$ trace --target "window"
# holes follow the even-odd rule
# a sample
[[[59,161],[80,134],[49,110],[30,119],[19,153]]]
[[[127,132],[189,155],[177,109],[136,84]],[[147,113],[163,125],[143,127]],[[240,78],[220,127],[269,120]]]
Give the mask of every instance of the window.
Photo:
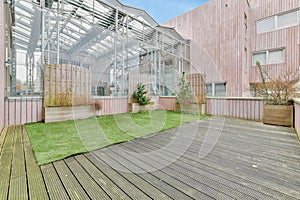
[[[258,34],[263,33],[269,32],[275,30],[275,16],[272,17],[271,17],[261,20],[257,21],[257,32]]]
[[[282,63],[284,62],[283,49],[281,49],[279,50],[269,51],[269,60],[268,58],[269,62],[267,63],[271,64],[278,63]]]
[[[253,54],[253,56],[252,61],[253,59],[252,65],[255,66],[257,61],[260,62],[261,65],[265,65],[266,63],[266,52],[261,52],[263,53],[257,53]]]
[[[212,84],[206,84],[206,96],[213,96],[212,89]]]
[[[259,61],[261,65],[273,64],[280,63],[284,63],[284,49],[278,49],[276,50],[268,50],[263,52],[257,53],[253,53],[252,58],[252,65],[255,66],[257,61]]]
[[[219,84],[215,84],[215,96],[218,97],[225,97],[226,95],[226,83],[217,83]]]
[[[296,25],[298,24],[298,20],[297,17],[298,19],[297,11],[293,11],[295,12],[291,12],[283,15],[278,16],[278,26],[277,24],[278,29],[283,28],[284,28]]]
[[[280,29],[298,25],[299,24],[300,24],[300,15],[300,9],[291,11],[288,13],[280,15],[277,15],[260,20],[258,20],[256,25],[257,27],[257,34],[265,33],[268,32]]]

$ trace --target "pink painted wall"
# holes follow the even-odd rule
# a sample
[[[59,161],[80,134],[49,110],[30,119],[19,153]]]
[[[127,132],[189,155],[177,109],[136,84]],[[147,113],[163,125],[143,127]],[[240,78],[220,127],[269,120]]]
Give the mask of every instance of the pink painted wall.
[[[4,50],[5,44],[4,25],[4,1],[1,1],[0,4],[0,77],[1,75],[0,80],[0,132],[4,126],[5,122],[4,121],[4,87],[5,75],[4,77],[5,71],[4,72],[5,68],[5,48]]]
[[[252,53],[270,49],[285,48],[285,63],[268,65],[262,67],[271,73],[269,74],[274,77],[287,71],[295,71],[300,65],[300,26],[295,26],[262,34],[256,34],[256,21],[267,17],[289,11],[300,7],[300,0],[212,0],[198,7],[171,20],[164,25],[174,27],[178,32],[191,41],[191,70],[207,74],[207,83],[216,82],[226,82],[227,86],[227,97],[245,97],[250,96],[250,84],[261,80],[256,66],[252,66]],[[245,40],[245,33],[244,16],[247,15],[247,40]]]
[[[206,79],[207,83],[214,83],[226,82],[227,86],[227,96],[249,96],[249,75],[248,70],[250,66],[251,51],[244,52],[245,46],[249,49],[249,43],[245,43],[244,15],[250,16],[250,9],[246,0],[212,0],[198,7],[178,17],[169,21],[165,25],[173,27],[181,34],[188,39],[192,39],[191,48],[191,68],[192,72],[197,72],[206,73]],[[245,60],[249,61],[245,67]]]
[[[12,97],[5,100],[5,125],[10,125],[23,124],[27,123],[34,122],[42,121],[44,116],[43,111],[43,99],[39,97],[25,98],[17,98],[19,97],[14,98]]]
[[[95,100],[99,101],[101,103],[101,107],[102,107],[100,111],[96,112],[96,115],[107,115],[112,114],[127,113],[128,111],[128,98],[126,97],[122,97],[118,98],[114,97],[103,97],[99,98],[95,97]]]
[[[206,106],[207,110],[207,114],[211,114],[213,115],[220,116],[233,117],[246,119],[250,120],[254,120],[261,121],[263,117],[263,108],[264,102],[262,99],[254,98],[207,98]]]
[[[251,30],[251,48],[253,52],[259,52],[264,50],[280,48],[285,48],[285,58],[284,56],[285,63],[279,64],[263,65],[264,70],[268,71],[271,77],[277,77],[282,74],[286,72],[295,72],[300,64],[300,25],[296,26],[293,26],[274,31],[269,32],[261,34],[257,34],[256,25],[256,21],[262,19],[282,13],[290,11],[300,7],[300,0],[274,0],[270,1],[260,0],[250,0],[251,11],[252,15],[251,20],[251,27],[253,27]],[[257,67],[250,67],[250,82],[260,82],[259,71]]]
[[[175,97],[159,97],[159,104],[162,109],[175,111],[175,103],[176,101]]]
[[[294,113],[295,111],[294,116],[295,119],[294,123],[295,129],[298,135],[298,139],[300,140],[300,100],[294,103]]]

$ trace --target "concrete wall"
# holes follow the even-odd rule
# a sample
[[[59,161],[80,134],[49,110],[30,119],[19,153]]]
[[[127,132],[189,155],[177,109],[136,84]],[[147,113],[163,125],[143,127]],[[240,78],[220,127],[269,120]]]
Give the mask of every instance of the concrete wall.
[[[0,4],[0,132],[4,126],[4,95],[5,71],[5,48],[4,50],[5,44],[5,40],[4,27],[5,29],[4,22],[5,22],[4,15],[4,1],[1,1]]]

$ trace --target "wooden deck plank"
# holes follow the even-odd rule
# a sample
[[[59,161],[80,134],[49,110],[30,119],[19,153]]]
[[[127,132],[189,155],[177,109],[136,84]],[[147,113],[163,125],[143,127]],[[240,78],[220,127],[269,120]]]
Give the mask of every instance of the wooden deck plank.
[[[110,177],[108,177],[99,170],[98,170],[96,166],[95,166],[83,155],[77,155],[79,156],[75,156],[75,158],[87,172],[103,189],[109,195],[111,199],[131,199],[127,194],[116,185],[115,185],[113,181],[108,178]]]
[[[154,175],[158,177],[165,182],[171,185],[178,190],[193,198],[210,199],[214,199],[209,196],[205,194],[200,192],[194,188],[189,185],[182,182],[178,179],[175,177],[170,176],[162,172],[161,171],[161,170],[157,168],[157,171],[153,172]],[[97,151],[96,154],[101,157],[102,155],[103,154],[98,155],[99,153],[99,151]],[[119,156],[118,159],[120,159]],[[116,163],[113,164],[116,165]],[[155,168],[155,166],[152,167]]]
[[[65,162],[85,191],[89,196],[92,199],[110,199],[109,197],[106,193],[89,175],[79,164],[73,157],[72,157],[65,159]]]
[[[20,200],[25,199],[23,200],[28,199],[27,187],[27,183],[25,166],[25,162],[22,137],[23,133],[22,126],[16,126],[15,131],[15,138],[13,150],[13,155],[11,171],[10,183],[9,190],[9,194],[8,199],[13,199],[13,200],[17,199]]]
[[[127,180],[114,170],[114,169],[107,165],[101,160],[93,153],[89,153],[85,155],[92,163],[108,177],[110,177],[110,179],[114,181],[114,183],[133,199],[150,199],[144,192],[140,190],[134,185]]]
[[[187,176],[203,184],[206,184],[230,196],[239,198],[240,199],[253,199],[252,194],[253,193],[251,190],[251,194],[252,195],[241,192],[242,189],[238,190],[240,186],[239,184],[234,184],[234,183],[227,180],[221,179],[221,178],[209,173],[206,173],[202,170],[198,168],[192,166],[184,162],[179,161],[172,153],[168,154],[167,155],[164,151],[160,156],[161,157],[150,157],[144,158],[150,161],[148,162],[157,162],[159,163],[163,161],[161,159],[165,160],[170,159],[170,158],[175,160],[176,158],[176,161],[167,167],[162,170],[165,171],[169,171],[172,173],[177,174],[179,173],[185,176]],[[149,147],[144,146],[139,143],[135,143],[132,145],[127,145],[126,149],[129,149],[138,153],[140,149],[148,148]],[[261,197],[262,195],[261,193],[257,194]],[[152,151],[154,149],[148,149]]]
[[[0,159],[0,199],[7,199],[8,197],[8,195],[11,171],[11,164],[13,156],[14,133],[14,128],[13,126],[9,126],[7,130],[7,134],[4,140],[2,141],[4,142]]]
[[[37,165],[28,136],[25,127],[23,130],[23,139],[24,147],[25,161],[26,167],[27,181],[28,185],[29,199],[34,199],[38,200],[41,199],[45,199],[45,200],[49,199],[48,195],[43,178],[40,167]]]
[[[105,163],[113,166],[118,168],[119,169],[119,173],[125,178],[153,199],[171,199],[170,197],[165,194],[165,193],[144,180],[136,174],[134,172],[135,170],[131,171],[127,168],[123,164],[123,163],[128,162],[130,161],[124,159],[116,154],[112,152],[110,148],[106,148],[101,151],[101,156],[98,158],[101,158]],[[140,171],[142,169],[136,169]],[[116,158],[118,162],[115,160]],[[146,171],[143,173],[147,173]]]
[[[197,159],[190,160],[186,159],[182,156],[181,158],[176,160],[177,161],[168,167],[173,168],[175,171],[180,170],[184,170],[184,174],[194,177],[204,176],[200,178],[205,180],[210,179],[222,184],[224,184],[218,188],[223,187],[229,187],[247,195],[252,196],[255,198],[274,199],[272,196],[264,194],[258,191],[261,189],[253,188],[248,188],[245,180],[236,178],[232,175],[226,174],[216,169],[212,169],[210,166],[206,166],[196,161]],[[166,157],[176,159],[176,155],[170,151],[164,151],[160,158],[164,159]],[[135,142],[131,145],[137,148],[140,146],[148,148],[153,151],[155,146],[155,144],[150,146],[143,143],[143,145]]]
[[[68,194],[71,199],[88,199],[90,198],[86,192],[84,190],[80,184],[67,166],[63,160],[59,161],[57,161],[53,163],[54,166]]]
[[[5,126],[1,132],[0,135],[0,155],[1,157],[2,150],[6,136],[8,132],[8,126]]]
[[[222,157],[218,157],[218,153],[214,153],[214,150],[210,153],[214,155],[210,157],[212,157],[212,161],[216,161],[217,163],[218,164],[214,164],[222,169],[220,170],[227,170],[227,168],[234,174],[238,174],[243,177],[247,174],[249,178],[257,178],[253,180],[256,183],[258,178],[262,181],[257,181],[263,186],[265,186],[264,180],[267,179],[266,183],[269,188],[276,188],[276,185],[280,185],[283,183],[281,182],[278,183],[270,181],[270,178],[266,177],[265,174],[261,174],[257,176],[257,172],[251,172],[254,170],[249,167],[248,170],[244,170],[242,174],[241,170],[237,171],[236,172],[236,167],[238,167],[238,169],[243,168],[245,168],[242,166],[246,164],[241,163],[238,165],[233,166],[232,163],[233,161],[234,164],[235,160],[231,160],[230,162],[223,162],[224,158],[224,156]],[[288,194],[292,194],[293,196],[297,196],[299,195],[297,191],[295,191],[295,190],[297,186],[290,186],[295,188],[294,191],[290,191],[289,188],[283,189],[286,187],[282,187],[281,190],[282,193],[276,193],[275,191],[269,190],[270,194],[270,195],[275,194],[282,197],[282,196],[286,198],[291,196],[287,195],[285,195]],[[192,152],[192,155],[186,154],[184,155],[189,157],[191,161],[194,161],[196,157],[197,159],[200,144],[196,144],[194,152]],[[166,142],[162,143],[161,142],[163,141],[163,137],[160,137],[160,139],[155,138],[155,141],[153,140],[150,142],[152,146],[156,143],[161,143],[163,146]],[[168,136],[166,136],[166,140],[168,140]],[[180,145],[178,145],[178,148],[180,148]],[[224,148],[228,148],[226,145]],[[212,164],[210,160],[209,164]],[[261,178],[262,175],[265,178]],[[205,160],[204,158],[201,162]],[[222,166],[226,166],[227,167],[222,167]],[[191,150],[189,149],[187,152]],[[268,172],[268,176],[270,172]],[[160,148],[161,146],[157,147]],[[285,194],[282,194],[283,193],[287,193]],[[143,142],[146,143],[148,142]],[[277,177],[272,177],[275,178]]]
[[[50,199],[60,199],[64,200],[65,199],[69,199],[69,197],[58,175],[56,172],[54,167],[52,163],[49,164],[45,165],[44,165],[40,167],[44,178],[45,183]]]

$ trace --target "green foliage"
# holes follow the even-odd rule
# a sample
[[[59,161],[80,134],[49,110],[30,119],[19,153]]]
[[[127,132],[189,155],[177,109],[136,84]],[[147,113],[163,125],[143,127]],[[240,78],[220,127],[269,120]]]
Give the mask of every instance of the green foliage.
[[[145,85],[140,83],[139,83],[137,87],[137,89],[138,90],[134,91],[133,95],[132,95],[134,99],[136,99],[139,104],[141,105],[145,105],[150,104],[150,102],[151,98],[149,98],[146,96],[147,92],[146,88],[145,90]]]
[[[256,84],[255,88],[254,88],[256,96],[261,96],[265,98],[266,99],[266,103],[270,105],[291,105],[292,103],[291,99],[294,97],[295,93],[296,90],[295,85],[299,80],[299,73],[297,72],[287,72],[282,74],[277,77],[271,77],[268,72],[263,69],[260,63],[257,60],[256,65],[258,68],[260,75],[262,83]]]
[[[180,80],[179,87],[179,91],[176,95],[176,101],[179,103],[193,103],[195,98],[191,89],[191,87],[190,82],[187,82],[185,78],[185,74],[184,71]]]

